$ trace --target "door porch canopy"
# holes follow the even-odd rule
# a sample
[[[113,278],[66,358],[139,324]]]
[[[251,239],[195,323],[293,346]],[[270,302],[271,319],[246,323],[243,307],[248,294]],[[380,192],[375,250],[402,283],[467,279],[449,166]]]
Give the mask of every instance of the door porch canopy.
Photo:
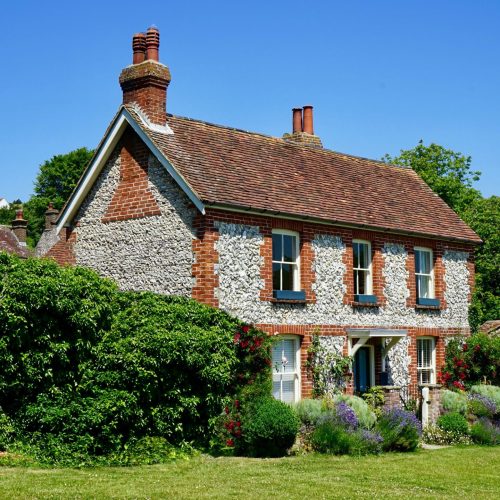
[[[348,354],[353,357],[359,349],[367,343],[370,339],[374,338],[389,339],[389,343],[382,342],[382,371],[385,371],[385,359],[389,351],[393,347],[402,339],[408,336],[408,331],[403,329],[370,328],[347,328],[348,344]],[[357,339],[357,343],[353,344],[353,339]]]

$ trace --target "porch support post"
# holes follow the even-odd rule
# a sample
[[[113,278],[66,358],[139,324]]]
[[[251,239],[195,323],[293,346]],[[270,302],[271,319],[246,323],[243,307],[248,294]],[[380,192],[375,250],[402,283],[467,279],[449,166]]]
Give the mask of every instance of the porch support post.
[[[353,347],[352,345],[350,355],[353,356],[356,354],[357,350],[359,350],[362,346],[366,344],[366,342],[370,339],[367,337],[361,337],[360,339],[359,337],[357,342]],[[352,338],[351,341],[352,343]]]

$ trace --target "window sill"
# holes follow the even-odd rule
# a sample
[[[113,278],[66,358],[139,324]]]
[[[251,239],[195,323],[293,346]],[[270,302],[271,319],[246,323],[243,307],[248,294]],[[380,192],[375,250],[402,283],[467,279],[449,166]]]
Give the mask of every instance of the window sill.
[[[352,301],[350,305],[354,308],[379,308],[382,304],[379,302],[366,302]]]
[[[416,310],[420,310],[437,311],[441,310],[441,306],[439,305],[430,305],[416,304],[415,307]]]
[[[291,304],[304,305],[308,302],[304,299],[281,299],[273,298],[268,301],[274,304]]]
[[[380,303],[375,295],[367,294],[355,294],[354,299],[351,304],[352,306],[357,308],[364,307],[380,307]]]
[[[438,299],[432,298],[417,298],[416,302],[418,307],[419,306],[434,307],[439,308],[440,306],[440,300]]]
[[[273,298],[280,301],[286,300],[287,301],[305,301],[306,299],[305,295],[305,291],[301,290],[273,290]]]

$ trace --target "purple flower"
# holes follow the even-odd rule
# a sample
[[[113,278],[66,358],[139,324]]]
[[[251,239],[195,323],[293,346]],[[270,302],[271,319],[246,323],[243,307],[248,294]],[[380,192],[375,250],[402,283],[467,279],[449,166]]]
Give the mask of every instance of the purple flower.
[[[383,442],[383,438],[382,437],[379,433],[370,431],[365,429],[364,429],[362,430],[361,431],[361,436],[363,440],[373,445],[377,445],[382,443]]]
[[[344,402],[340,402],[335,405],[334,410],[335,420],[340,424],[347,427],[352,429],[356,429],[358,425],[358,419],[353,409],[349,405]]]
[[[382,419],[386,421],[388,425],[392,428],[401,430],[406,427],[415,427],[419,435],[421,435],[422,431],[421,423],[418,419],[415,414],[406,411],[395,407],[384,410],[382,414]]]
[[[469,402],[476,402],[482,404],[489,415],[492,416],[497,412],[497,407],[494,401],[488,397],[483,395],[477,394],[469,394],[468,397]]]

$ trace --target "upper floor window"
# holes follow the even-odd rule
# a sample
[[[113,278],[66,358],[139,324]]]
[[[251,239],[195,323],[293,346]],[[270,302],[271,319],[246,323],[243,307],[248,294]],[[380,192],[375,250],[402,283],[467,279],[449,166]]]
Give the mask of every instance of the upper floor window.
[[[433,337],[419,337],[417,340],[417,361],[418,383],[423,384],[435,383],[435,346]]]
[[[353,240],[353,263],[354,285],[354,293],[356,296],[361,295],[372,295],[372,274],[371,269],[372,265],[371,260],[371,247],[370,242],[358,240]]]
[[[434,297],[433,260],[433,253],[431,249],[421,248],[415,248],[415,265],[416,287],[416,293],[417,299],[433,299]]]
[[[272,236],[272,258],[273,290],[296,291],[300,290],[299,267],[299,238],[298,233],[284,230],[274,230]]]

